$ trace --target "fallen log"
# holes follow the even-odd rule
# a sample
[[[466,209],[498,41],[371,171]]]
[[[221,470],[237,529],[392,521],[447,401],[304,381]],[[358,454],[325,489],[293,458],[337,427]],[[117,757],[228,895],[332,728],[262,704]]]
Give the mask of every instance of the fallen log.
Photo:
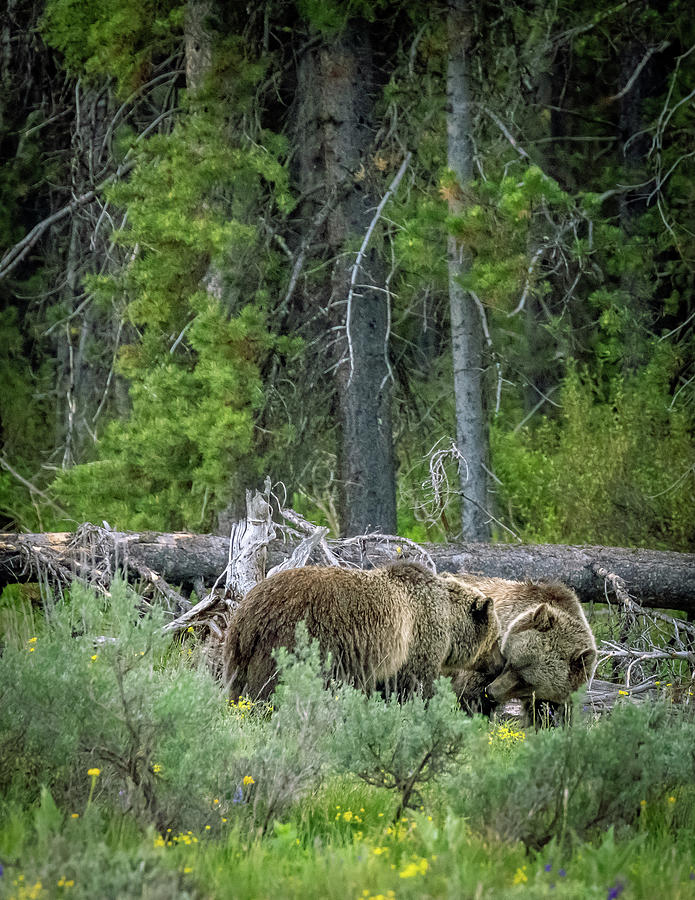
[[[681,610],[695,615],[695,554],[595,546],[537,545],[494,543],[423,544],[420,553],[413,544],[395,537],[372,535],[335,541],[323,541],[324,548],[343,564],[370,567],[398,559],[432,560],[438,571],[462,571],[514,579],[558,578],[576,590],[583,602],[625,602],[619,595],[625,593],[644,607]],[[219,536],[187,533],[119,532],[100,530],[101,540],[86,548],[75,541],[74,533],[0,534],[0,585],[51,578],[51,565],[64,578],[66,572],[90,565],[95,571],[148,570],[182,589],[212,585],[229,563],[229,539]],[[299,540],[283,542],[276,539],[268,546],[268,567],[279,565],[295,551]],[[325,565],[326,557],[318,546],[309,560]]]

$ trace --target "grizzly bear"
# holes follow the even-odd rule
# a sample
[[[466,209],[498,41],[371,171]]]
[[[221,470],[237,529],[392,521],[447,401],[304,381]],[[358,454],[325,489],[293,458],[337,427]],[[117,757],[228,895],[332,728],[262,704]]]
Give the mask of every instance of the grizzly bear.
[[[571,589],[559,582],[510,581],[459,574],[458,578],[465,587],[474,588],[493,598],[496,617],[499,624],[500,648],[504,661],[503,667],[487,685],[482,674],[484,667],[478,660],[478,672],[466,667],[454,677],[453,685],[463,706],[488,712],[492,705],[516,698],[522,699],[524,718],[528,724],[535,718],[539,703],[547,702],[558,716],[572,693],[590,678],[596,662],[596,643],[578,598]]]
[[[331,675],[371,692],[379,685],[394,683],[400,696],[406,697],[419,690],[426,697],[432,696],[434,680],[441,674],[450,674],[466,665],[475,670],[479,660],[484,667],[495,654],[498,632],[492,601],[476,589],[469,589],[453,577],[436,575],[414,563],[402,563],[371,570],[348,569],[337,567],[306,567],[282,571],[255,586],[244,598],[231,619],[223,645],[224,678],[233,701],[243,694],[255,699],[268,699],[276,683],[276,667],[272,653],[276,647],[294,647],[296,625],[304,620],[309,636],[318,640],[323,657],[331,653]]]

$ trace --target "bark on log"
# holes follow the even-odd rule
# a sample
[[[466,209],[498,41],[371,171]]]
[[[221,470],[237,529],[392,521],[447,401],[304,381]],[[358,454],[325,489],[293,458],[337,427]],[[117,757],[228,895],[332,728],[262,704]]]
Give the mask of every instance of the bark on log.
[[[612,585],[596,572],[601,569],[622,579],[629,594],[645,607],[674,609],[695,613],[695,554],[593,546],[533,545],[468,543],[464,544],[427,544],[422,546],[432,557],[439,571],[463,571],[513,579],[534,578],[557,578],[574,588],[584,602],[617,602]],[[111,571],[122,568],[128,558],[164,576],[168,583],[189,586],[202,580],[210,586],[228,563],[228,539],[219,536],[184,533],[110,533],[113,544]],[[73,533],[0,534],[0,585],[37,580],[36,571],[50,555],[65,570],[71,568],[74,560],[86,563],[84,551],[69,547]],[[411,555],[407,544],[375,537],[368,540],[358,538],[330,547],[344,562],[368,568]],[[268,567],[278,565],[292,553],[296,544],[275,541],[269,546]],[[99,568],[99,559],[92,562]]]

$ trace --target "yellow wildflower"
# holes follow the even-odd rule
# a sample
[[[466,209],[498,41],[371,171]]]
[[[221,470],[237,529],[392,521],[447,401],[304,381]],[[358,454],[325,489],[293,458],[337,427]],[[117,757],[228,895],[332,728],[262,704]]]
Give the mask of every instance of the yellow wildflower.
[[[162,765],[157,763],[153,764],[153,774],[157,774],[161,773],[162,769]]]
[[[243,777],[243,784],[244,786],[251,785],[255,784],[255,781],[253,777],[249,775]]]
[[[90,768],[87,773],[89,775],[94,777],[98,777],[100,774],[100,769],[98,768]]]
[[[510,747],[524,741],[526,736],[524,731],[520,730],[515,730],[505,723],[501,723],[494,726],[487,741],[491,744],[496,743],[506,747]]]
[[[29,639],[28,638],[28,643],[33,644],[31,643],[36,643],[37,639],[37,637],[35,636]]]
[[[73,813],[72,815],[71,813],[71,818],[75,819],[79,818],[79,814],[77,813]]]
[[[408,878],[420,875],[425,875],[429,867],[429,863],[424,857],[419,860],[416,860],[408,864],[399,874],[399,878]]]
[[[89,658],[93,661],[96,661],[98,657],[98,654],[94,654]]]
[[[513,878],[513,884],[518,885],[516,884],[524,883],[528,881],[528,877],[526,873],[526,866],[518,867]]]
[[[619,690],[618,693],[619,695],[628,696],[629,694],[629,692],[625,690]]]

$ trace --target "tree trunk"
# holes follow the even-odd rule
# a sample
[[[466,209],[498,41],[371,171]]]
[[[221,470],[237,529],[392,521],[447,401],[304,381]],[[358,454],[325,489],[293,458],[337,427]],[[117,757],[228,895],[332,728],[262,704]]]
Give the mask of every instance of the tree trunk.
[[[209,24],[209,20],[214,11],[213,0],[188,0],[185,17],[184,33],[186,83],[187,89],[192,96],[198,93],[212,65],[212,34]]]
[[[87,204],[74,212],[70,222],[69,240],[65,260],[65,285],[61,295],[67,315],[63,324],[52,331],[58,363],[56,386],[57,399],[56,446],[63,446],[62,465],[66,469],[84,459],[86,450],[93,442],[95,431],[94,422],[104,394],[115,349],[109,344],[120,331],[113,323],[111,314],[102,312],[85,291],[84,279],[88,275],[103,274],[108,265],[109,253],[108,226],[101,216],[102,205]],[[109,163],[105,138],[114,99],[110,86],[83,88],[79,82],[74,87],[75,102],[72,147],[70,194],[75,197],[81,196],[101,181]]]
[[[695,612],[695,554],[592,546],[494,544],[493,543],[422,544],[439,571],[466,572],[511,579],[559,579],[575,589],[584,602],[614,602],[611,584],[607,585],[601,569],[624,580],[627,591],[644,606]],[[183,533],[134,533],[100,532],[100,546],[109,545],[111,572],[129,559],[158,573],[171,584],[191,585],[200,578],[209,586],[227,568],[230,541],[220,536]],[[74,533],[46,533],[42,534],[7,534],[0,536],[0,586],[10,583],[37,581],[37,573],[59,565],[71,570],[77,565],[98,566],[100,559],[91,559],[83,544],[76,543]],[[371,541],[328,541],[332,552],[342,561],[366,567],[385,564],[407,556],[407,544],[383,540]],[[267,558],[269,567],[278,565],[290,556],[297,545],[272,541]],[[320,564],[324,560],[318,549],[309,560]]]
[[[324,204],[332,204],[319,239],[325,241],[324,252],[333,264],[330,284],[326,284],[323,298],[328,322],[327,346],[331,332],[341,336],[330,355],[329,367],[334,368],[340,424],[339,471],[341,492],[340,513],[342,533],[352,535],[378,529],[392,534],[396,529],[395,479],[391,419],[391,376],[388,362],[389,312],[381,255],[374,246],[367,247],[353,276],[357,251],[366,236],[379,199],[370,159],[375,117],[374,106],[381,92],[368,23],[352,20],[336,40],[306,51],[297,72],[299,101],[297,123],[299,182],[301,194],[311,193],[302,210],[304,227],[310,228]]]
[[[486,471],[487,439],[483,399],[483,356],[484,336],[480,312],[472,295],[462,287],[461,280],[470,267],[470,255],[466,249],[450,235],[448,242],[449,287],[454,389],[456,414],[457,443],[465,461],[460,467],[462,534],[464,540],[483,541],[490,536]],[[466,185],[472,180],[473,170],[467,46],[470,38],[471,13],[466,0],[454,0],[450,8],[448,22],[449,53],[447,79],[447,108],[448,164],[458,180],[460,192],[451,192],[449,203],[450,214],[454,215],[460,210]]]

